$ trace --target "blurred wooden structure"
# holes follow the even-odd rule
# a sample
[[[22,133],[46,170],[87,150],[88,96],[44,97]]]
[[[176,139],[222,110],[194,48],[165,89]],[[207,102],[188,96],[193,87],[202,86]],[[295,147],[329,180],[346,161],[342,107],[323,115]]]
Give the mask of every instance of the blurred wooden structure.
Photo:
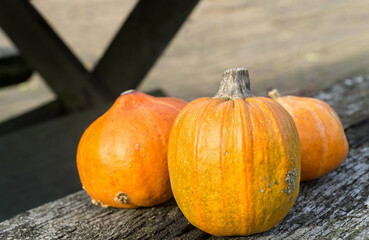
[[[80,189],[80,185],[74,161],[60,162],[59,154],[68,153],[71,159],[80,136],[89,123],[93,121],[97,114],[101,114],[114,99],[124,90],[136,88],[140,82],[158,58],[196,5],[199,0],[160,0],[156,1],[140,0],[130,14],[101,58],[92,71],[88,71],[28,0],[1,0],[0,5],[0,26],[6,33],[20,51],[20,55],[9,56],[0,60],[0,81],[0,86],[15,84],[26,80],[33,70],[39,72],[57,96],[56,100],[23,115],[0,124],[0,134],[8,133],[0,137],[0,143],[2,155],[0,162],[0,196],[7,196],[0,201],[0,219],[5,219],[17,213]],[[55,122],[20,131],[21,128],[70,114],[74,115]]]
[[[136,88],[140,82],[158,58],[196,5],[199,0],[170,1],[162,0],[157,1],[143,0],[139,1],[126,20],[110,45],[91,73],[85,68],[32,5],[29,1],[21,0],[2,0],[0,4],[0,26],[10,38],[20,51],[21,55],[29,65],[41,74],[48,84],[57,95],[57,100],[30,113],[13,120],[0,124],[0,133],[9,132],[31,124],[35,122],[47,119],[67,113],[74,113],[93,107],[101,106],[106,102],[111,102],[124,90]],[[15,79],[8,84],[20,82]]]

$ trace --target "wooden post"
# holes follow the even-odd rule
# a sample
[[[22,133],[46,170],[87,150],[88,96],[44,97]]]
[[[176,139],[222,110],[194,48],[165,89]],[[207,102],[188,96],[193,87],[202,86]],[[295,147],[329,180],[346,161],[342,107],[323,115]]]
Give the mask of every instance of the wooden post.
[[[108,49],[96,66],[93,73],[100,78],[111,92],[117,96],[125,90],[136,88],[147,73],[164,50],[193,9],[200,0],[140,0],[125,22]]]
[[[76,112],[91,106],[100,105],[108,96],[96,82],[90,74],[40,15],[34,8],[29,1],[19,0],[0,0],[0,26],[15,44],[26,61],[41,74],[48,84],[58,96],[58,99],[65,108],[71,112]]]

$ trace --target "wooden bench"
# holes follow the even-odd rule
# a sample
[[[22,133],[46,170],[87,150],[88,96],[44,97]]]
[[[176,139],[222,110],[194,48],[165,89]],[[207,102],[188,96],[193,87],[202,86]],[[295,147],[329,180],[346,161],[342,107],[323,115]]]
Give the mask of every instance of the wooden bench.
[[[319,92],[315,97],[325,100],[337,111],[341,118],[350,144],[350,152],[348,158],[339,168],[318,180],[302,183],[299,196],[292,210],[277,226],[267,232],[247,237],[249,239],[369,239],[369,76],[342,80]],[[10,219],[0,223],[0,238],[7,239],[224,239],[214,237],[197,229],[186,220],[173,200],[159,206],[150,208],[128,209],[103,208],[92,204],[88,195],[83,190],[68,196],[22,213]],[[239,236],[233,239],[241,239]]]
[[[91,71],[87,69],[83,65],[33,5],[29,0],[1,0],[0,5],[0,26],[19,50],[22,57],[30,66],[40,74],[57,96],[56,100],[43,106],[27,115],[15,118],[0,124],[0,134],[9,132],[63,115],[80,112],[93,107],[99,107],[114,100],[122,91],[136,88],[162,53],[197,4],[200,0],[184,0],[180,1],[172,0],[139,0],[129,15],[102,56]],[[7,76],[7,84],[19,83],[19,79],[14,77],[11,79]],[[1,77],[1,64],[0,60],[0,80],[4,81]],[[9,71],[9,65],[5,69]]]

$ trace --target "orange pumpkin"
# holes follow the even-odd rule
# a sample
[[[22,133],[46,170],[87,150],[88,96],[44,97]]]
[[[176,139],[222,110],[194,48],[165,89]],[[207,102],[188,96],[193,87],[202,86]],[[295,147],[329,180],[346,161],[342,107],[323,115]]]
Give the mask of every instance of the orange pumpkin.
[[[227,69],[224,74],[220,89],[215,98],[200,98],[188,104],[178,115],[172,128],[168,149],[168,166],[172,190],[176,201],[183,214],[193,225],[206,232],[216,236],[247,235],[266,231],[274,226],[287,215],[294,203],[299,191],[300,173],[300,148],[297,130],[292,118],[282,106],[270,99],[262,97],[253,97],[250,91],[248,73],[244,68]]]
[[[294,120],[297,127],[300,138],[302,156],[301,161],[301,181],[313,180],[323,176],[340,166],[347,156],[349,148],[347,140],[342,125],[336,112],[325,102],[314,98],[290,96],[281,97],[277,90],[269,91],[269,96],[280,104],[290,113]]]
[[[173,122],[179,111],[186,105],[185,101],[173,98],[159,97],[153,97],[137,91],[131,90],[122,94],[115,102],[109,110],[90,125],[84,133],[78,145],[77,158],[77,165],[80,178],[83,186],[92,199],[93,203],[108,206],[128,208],[134,208],[142,206],[152,206],[166,201],[172,197],[167,168],[167,146],[170,132]]]

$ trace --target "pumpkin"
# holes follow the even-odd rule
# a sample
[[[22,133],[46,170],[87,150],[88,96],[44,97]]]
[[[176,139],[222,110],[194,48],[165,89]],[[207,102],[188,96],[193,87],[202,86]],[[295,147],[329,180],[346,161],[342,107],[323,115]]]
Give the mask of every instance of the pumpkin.
[[[233,68],[224,72],[220,88],[214,98],[200,98],[188,104],[178,115],[173,125],[168,146],[168,166],[171,185],[175,200],[186,218],[196,227],[215,236],[247,235],[266,231],[274,226],[287,215],[294,203],[299,191],[301,154],[298,133],[292,118],[282,106],[269,98],[259,97],[253,97],[250,91],[248,72],[243,68]]]
[[[345,133],[339,118],[335,111],[324,101],[312,98],[291,96],[281,97],[277,90],[273,90],[269,92],[269,96],[280,104],[290,113],[294,120],[297,127],[300,138],[301,150],[302,154],[301,161],[301,181],[313,180],[323,176],[340,166],[347,156],[349,148]]]
[[[185,101],[179,99],[163,97],[153,97],[137,91],[131,90],[123,93],[115,102],[110,109],[90,125],[84,133],[79,142],[77,153],[77,165],[79,174],[83,187],[91,197],[92,203],[121,208],[131,208],[152,206],[166,201],[172,197],[169,180],[167,164],[167,145],[172,124],[179,111],[186,105]]]

